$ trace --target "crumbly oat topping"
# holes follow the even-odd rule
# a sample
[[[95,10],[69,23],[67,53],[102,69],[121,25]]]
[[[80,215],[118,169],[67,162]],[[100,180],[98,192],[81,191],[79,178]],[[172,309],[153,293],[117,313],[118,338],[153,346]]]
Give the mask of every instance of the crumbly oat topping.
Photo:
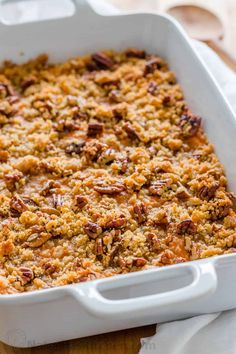
[[[236,235],[235,196],[227,191],[224,171],[205,135],[201,126],[201,118],[189,111],[175,76],[161,58],[147,54],[142,50],[132,48],[122,53],[108,51],[74,59],[55,65],[48,64],[46,54],[21,66],[7,61],[0,71],[0,248],[0,294],[15,293],[85,281],[148,268],[179,263],[236,251]]]

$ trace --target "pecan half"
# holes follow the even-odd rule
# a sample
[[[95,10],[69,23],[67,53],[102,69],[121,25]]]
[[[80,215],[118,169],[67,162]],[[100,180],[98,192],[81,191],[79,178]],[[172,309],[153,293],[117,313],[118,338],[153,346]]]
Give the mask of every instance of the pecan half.
[[[164,179],[166,180],[161,180],[153,182],[150,186],[149,189],[149,191],[151,195],[155,195],[159,196],[164,192],[166,188],[170,187],[171,183],[172,183],[171,179]]]
[[[146,52],[143,50],[142,50],[135,48],[128,48],[125,52],[125,53],[127,57],[131,57],[135,58],[144,59],[146,56]]]
[[[26,196],[22,196],[21,198],[23,202],[29,206],[34,207],[38,207],[38,204],[32,199]]]
[[[62,195],[58,194],[54,194],[52,195],[53,201],[53,205],[55,208],[60,207],[63,205],[64,201],[64,199]]]
[[[47,263],[43,264],[42,268],[44,269],[46,275],[50,275],[54,273],[57,269],[57,267],[51,263],[49,262],[45,262]]]
[[[140,257],[133,259],[132,264],[132,265],[138,267],[142,267],[146,265],[147,264],[147,260],[141,257]]]
[[[144,75],[148,75],[146,74],[152,73],[156,70],[161,68],[162,64],[162,62],[160,58],[152,58],[146,62],[144,71]]]
[[[48,196],[48,195],[52,194],[55,189],[56,188],[60,188],[61,186],[59,182],[58,181],[50,180],[46,183],[46,184],[44,188],[41,190],[40,194],[44,196]]]
[[[124,184],[117,182],[117,183],[109,185],[98,185],[94,186],[94,190],[101,194],[113,195],[118,194],[125,190],[125,188]]]
[[[79,208],[80,209],[82,209],[88,202],[88,201],[87,197],[79,195],[76,195],[75,198],[75,206]]]
[[[89,222],[88,223],[84,225],[84,230],[87,235],[91,238],[94,239],[98,237],[102,232],[102,229],[97,223]]]
[[[106,223],[105,228],[113,228],[118,229],[124,227],[126,224],[126,220],[124,215],[119,215],[121,216],[117,218]]]
[[[147,217],[146,215],[147,211],[147,208],[145,204],[143,203],[139,203],[141,204],[135,204],[133,208],[133,210],[134,214],[137,219],[139,223],[141,223],[145,221]]]
[[[201,125],[201,118],[195,115],[191,115],[186,113],[187,114],[183,114],[180,118],[179,125],[183,136],[186,137],[191,137],[195,135],[198,131]]]
[[[115,257],[118,255],[122,248],[121,244],[120,243],[114,246],[113,247],[108,255],[109,259],[109,265],[112,265],[113,262]]]
[[[201,199],[205,200],[204,199],[209,201],[210,199],[214,198],[216,190],[218,189],[220,184],[219,183],[218,181],[217,183],[211,186],[204,186],[198,191],[198,195]]]
[[[52,234],[44,232],[40,232],[42,233],[35,233],[30,235],[27,240],[27,245],[32,248],[36,248],[39,247],[45,243],[51,238],[52,238]]]
[[[101,154],[104,149],[107,148],[107,145],[100,143],[99,140],[95,139],[91,139],[93,140],[87,142],[83,150],[86,156],[89,161],[97,161],[97,160]]]
[[[95,255],[102,255],[103,253],[103,242],[101,238],[97,238],[95,242],[95,246],[94,251]]]
[[[19,171],[15,171],[17,172],[9,173],[5,174],[4,177],[5,182],[8,189],[11,191],[15,190],[17,188],[17,184],[23,177],[23,173]]]
[[[181,222],[177,225],[177,233],[179,234],[183,234],[187,233],[190,234],[194,234],[197,230],[197,228],[193,221],[191,219],[187,219]]]
[[[117,262],[118,266],[121,268],[125,268],[127,265],[127,263],[123,257],[119,256],[118,255]]]
[[[167,265],[173,264],[175,258],[175,254],[170,250],[168,250],[168,249],[164,251],[161,256],[160,261],[162,264]]]
[[[10,207],[12,211],[16,212],[21,213],[27,210],[28,208],[27,206],[21,198],[15,195],[15,196],[12,197],[10,201]]]
[[[99,123],[89,123],[88,125],[87,136],[90,137],[96,137],[96,136],[101,134],[103,131],[103,124]]]
[[[67,154],[72,155],[73,153],[75,154],[79,154],[83,151],[82,150],[86,143],[84,142],[86,141],[82,141],[77,143],[73,142],[66,146],[65,151]]]
[[[100,53],[96,53],[91,56],[92,60],[94,61],[98,68],[103,69],[111,69],[113,67],[114,63],[112,59],[107,55],[103,53],[99,52]]]
[[[34,277],[34,273],[32,269],[25,267],[20,267],[19,269],[22,275],[21,276],[24,283],[25,284],[30,282]]]
[[[140,140],[139,136],[138,134],[129,122],[127,122],[123,127],[123,128],[127,134],[128,136],[131,140],[136,140],[134,139]]]

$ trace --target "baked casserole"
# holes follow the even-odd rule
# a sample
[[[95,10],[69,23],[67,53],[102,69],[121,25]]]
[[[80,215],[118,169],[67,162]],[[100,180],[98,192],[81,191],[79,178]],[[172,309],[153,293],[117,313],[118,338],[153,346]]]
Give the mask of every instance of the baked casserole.
[[[185,102],[181,88],[164,60],[139,49],[131,48],[121,53],[109,51],[72,59],[60,64],[49,64],[46,54],[22,65],[6,61],[0,71],[0,215],[1,219],[0,240],[0,294],[9,294],[81,282],[149,268],[185,262],[236,251],[236,231],[235,196],[227,190],[227,181],[223,169],[203,131],[200,117],[191,112]]]

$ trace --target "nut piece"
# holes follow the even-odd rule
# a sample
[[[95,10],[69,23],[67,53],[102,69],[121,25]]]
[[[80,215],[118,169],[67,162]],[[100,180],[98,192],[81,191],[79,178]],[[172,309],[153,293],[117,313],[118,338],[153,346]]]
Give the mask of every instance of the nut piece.
[[[78,154],[80,154],[81,153],[83,148],[85,145],[85,141],[82,141],[77,143],[73,142],[66,146],[65,151],[67,154],[72,155],[73,153]]]
[[[120,215],[120,217],[116,219],[109,221],[105,226],[105,228],[115,228],[115,229],[124,227],[126,224],[126,220],[124,215]]]
[[[102,229],[97,223],[89,222],[88,223],[84,225],[84,230],[85,232],[90,238],[95,239],[102,233]]]
[[[31,75],[32,76],[27,76],[29,77],[25,78],[21,85],[22,90],[24,91],[29,87],[32,85],[34,85],[37,81],[36,77],[35,77]]]
[[[163,105],[165,106],[169,106],[171,102],[171,96],[167,95],[166,97],[165,95],[162,101]]]
[[[38,207],[38,204],[32,199],[26,196],[22,196],[24,197],[21,197],[22,201],[29,206],[36,207]]]
[[[101,134],[103,130],[103,124],[99,123],[89,123],[87,132],[87,136],[90,137],[96,137],[96,136]]]
[[[216,184],[208,187],[209,186],[204,186],[199,190],[198,195],[200,198],[204,200],[204,199],[208,201],[213,198],[214,198],[216,190],[218,189],[220,184],[219,183],[218,181]]]
[[[180,234],[186,234],[184,233],[192,234],[196,233],[197,229],[196,225],[195,225],[191,219],[187,219],[181,222],[177,225],[177,233]]]
[[[88,199],[85,196],[77,195],[75,197],[75,206],[79,208],[80,209],[81,209],[88,203]]]
[[[45,187],[41,190],[40,194],[44,196],[48,196],[48,195],[52,194],[55,188],[60,188],[61,186],[59,182],[53,180],[49,180],[46,184]]]
[[[125,188],[124,184],[120,183],[116,182],[118,183],[116,183],[112,185],[98,185],[94,186],[94,190],[101,194],[105,194],[110,195],[118,194],[125,190]]]
[[[14,94],[13,88],[9,85],[4,83],[0,83],[0,98],[4,98],[3,99],[9,96],[13,96]]]
[[[159,58],[152,58],[146,62],[144,71],[144,75],[146,75],[150,73],[153,73],[156,69],[160,69],[162,65],[161,59]]]
[[[35,248],[39,247],[45,243],[51,238],[52,238],[52,234],[44,232],[40,232],[42,233],[37,233],[31,234],[27,240],[27,243],[29,247]]]
[[[108,256],[109,256],[109,265],[112,265],[113,263],[114,258],[118,255],[122,248],[121,244],[120,243],[114,246],[113,247],[110,252]]]
[[[228,203],[224,205],[216,205],[214,209],[210,211],[211,216],[211,220],[215,221],[220,219],[223,218],[228,215],[232,206],[232,204],[228,204]]]
[[[131,140],[136,140],[134,139],[140,140],[139,136],[135,130],[129,122],[127,122],[124,126],[123,128],[127,134],[128,136]]]
[[[112,110],[113,115],[116,120],[119,121],[120,121],[126,117],[127,113],[127,107],[121,104],[117,104]]]
[[[235,212],[236,210],[236,198],[235,194],[231,192],[227,192],[227,194],[232,203],[232,208]]]
[[[17,186],[17,184],[23,177],[23,173],[19,171],[16,171],[16,172],[5,174],[4,177],[7,188],[11,191],[15,190]]]
[[[95,242],[95,246],[94,253],[97,255],[102,255],[103,253],[103,242],[101,238],[97,238]]]
[[[146,52],[143,50],[142,50],[135,48],[128,48],[125,52],[126,56],[128,57],[135,58],[144,59],[146,56]]]
[[[191,137],[195,135],[198,131],[201,125],[201,118],[197,116],[188,114],[183,114],[180,118],[179,125],[182,132],[182,135],[185,137]]]
[[[108,149],[103,151],[99,157],[98,159],[98,163],[102,163],[107,165],[111,163],[115,160],[116,154],[116,150],[109,148]]]
[[[146,259],[139,257],[140,258],[133,259],[132,264],[134,266],[138,267],[142,267],[146,265],[147,261]]]
[[[112,68],[114,64],[112,59],[105,54],[100,52],[98,53],[96,53],[91,56],[92,60],[96,63],[97,67],[101,69],[110,69]]]
[[[43,264],[43,266],[42,266],[45,271],[46,276],[47,275],[50,275],[54,273],[57,269],[56,266],[49,262],[45,262],[47,263]]]
[[[156,83],[152,81],[150,82],[149,82],[147,90],[147,92],[153,95],[157,94],[158,90],[158,87]]]
[[[24,267],[20,267],[19,269],[22,274],[22,276],[21,276],[24,283],[25,284],[30,282],[34,277],[34,272],[29,268]]]
[[[145,221],[146,219],[147,208],[145,204],[143,203],[139,203],[141,204],[135,204],[133,208],[133,210],[134,214],[138,221],[138,223],[141,223]]]
[[[151,195],[155,195],[159,196],[163,193],[166,188],[170,187],[171,183],[172,183],[171,179],[164,179],[166,180],[161,180],[153,182],[149,188],[149,191]]]
[[[12,209],[15,213],[15,211],[19,213],[21,213],[27,210],[28,208],[27,206],[21,198],[15,195],[15,196],[12,197],[10,201],[10,205],[11,211]]]

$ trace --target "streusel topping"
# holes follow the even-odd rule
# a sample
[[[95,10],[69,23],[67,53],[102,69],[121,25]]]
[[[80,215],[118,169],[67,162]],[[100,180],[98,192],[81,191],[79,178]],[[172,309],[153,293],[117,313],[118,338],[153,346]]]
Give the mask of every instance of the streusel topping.
[[[121,53],[108,51],[69,60],[61,64],[48,64],[47,55],[42,55],[26,64],[18,65],[6,61],[0,72],[0,235],[0,294],[14,293],[80,282],[153,267],[174,264],[232,252],[236,250],[236,235],[235,196],[227,191],[227,182],[223,169],[203,131],[201,119],[189,110],[184,100],[183,93],[173,73],[162,58],[137,49],[129,49]]]

